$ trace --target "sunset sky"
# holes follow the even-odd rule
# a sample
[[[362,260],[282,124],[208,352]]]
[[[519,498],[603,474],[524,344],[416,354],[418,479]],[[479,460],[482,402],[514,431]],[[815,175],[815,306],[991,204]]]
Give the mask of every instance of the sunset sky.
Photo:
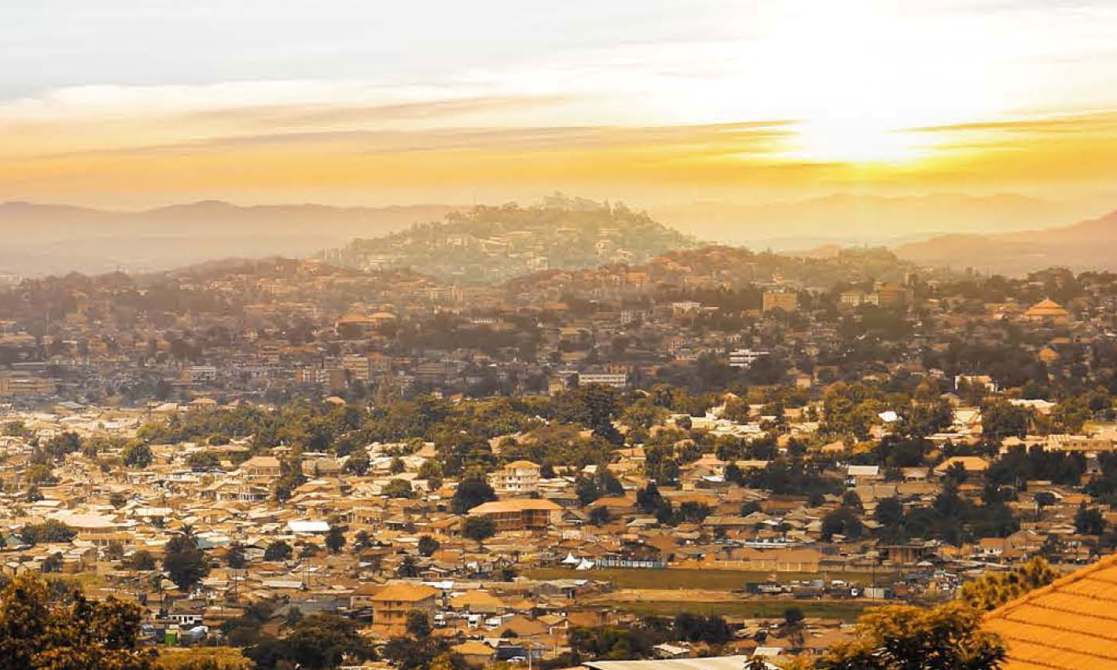
[[[492,201],[534,197],[556,189],[650,203],[699,199],[773,200],[825,193],[1013,192],[1058,199],[1117,199],[1117,3],[1112,0],[727,2],[721,1],[507,2],[230,1],[10,0],[0,9],[0,198],[131,208],[209,197],[246,203],[310,201],[347,204]]]

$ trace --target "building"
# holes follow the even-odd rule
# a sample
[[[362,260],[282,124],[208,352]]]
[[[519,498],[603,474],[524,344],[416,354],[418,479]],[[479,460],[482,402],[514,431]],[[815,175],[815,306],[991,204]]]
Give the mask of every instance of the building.
[[[9,375],[0,375],[0,397],[13,398],[44,396],[53,394],[57,387],[52,380],[27,374],[17,373]]]
[[[1007,650],[1001,670],[1030,670],[1043,668],[1049,670],[1117,670],[1117,553],[1074,572],[1005,604],[986,615],[984,628],[1000,636]]]
[[[400,582],[386,586],[367,599],[372,608],[372,632],[382,638],[387,638],[405,635],[408,612],[416,610],[433,615],[440,606],[440,593],[437,589],[418,583]]]
[[[1062,434],[1051,434],[1046,437],[1042,447],[1047,451],[1096,453],[1114,451],[1115,447],[1114,441],[1111,437]]]
[[[123,532],[119,524],[105,517],[94,514],[64,514],[58,516],[57,520],[76,532],[76,538],[81,541],[90,543],[99,546],[106,546],[113,542],[127,541],[129,535]]]
[[[902,307],[910,303],[912,298],[912,291],[903,285],[893,283],[883,282],[876,287],[876,304],[882,307],[889,307],[891,308]]]
[[[360,354],[352,354],[343,356],[341,362],[342,368],[346,373],[350,380],[367,382],[370,377],[370,366],[368,357]]]
[[[748,369],[759,359],[769,355],[769,352],[749,349],[739,349],[729,352],[729,366],[735,368]]]
[[[1069,319],[1069,312],[1057,303],[1048,298],[1033,305],[1026,310],[1023,315],[1026,320],[1034,322],[1058,325],[1067,323]]]
[[[497,532],[531,530],[543,530],[553,523],[557,522],[562,510],[560,506],[548,500],[527,498],[487,502],[468,510],[470,516],[491,518],[494,522]]]
[[[242,464],[240,470],[249,480],[269,480],[280,476],[281,472],[281,462],[276,458],[272,456],[256,456],[249,459]]]
[[[501,494],[518,495],[525,495],[533,493],[538,490],[541,469],[539,465],[527,460],[522,460],[509,463],[491,475],[491,484],[496,492]]]
[[[765,291],[762,296],[762,312],[769,312],[778,309],[789,313],[797,311],[798,305],[798,294],[791,291]]]
[[[615,387],[619,389],[623,389],[627,387],[627,373],[591,373],[587,372],[578,374],[578,385],[599,384]]]
[[[193,384],[210,383],[216,381],[218,373],[217,368],[211,365],[192,365],[187,370],[187,381]]]

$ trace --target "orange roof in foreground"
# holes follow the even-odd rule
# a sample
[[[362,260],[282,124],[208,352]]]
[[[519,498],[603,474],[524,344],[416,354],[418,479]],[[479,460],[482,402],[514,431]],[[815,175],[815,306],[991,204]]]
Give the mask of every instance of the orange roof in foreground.
[[[1117,670],[1117,553],[1057,580],[1048,586],[1035,590],[992,611],[986,617],[986,629],[1001,635],[1006,647],[1006,658],[1000,670]]]

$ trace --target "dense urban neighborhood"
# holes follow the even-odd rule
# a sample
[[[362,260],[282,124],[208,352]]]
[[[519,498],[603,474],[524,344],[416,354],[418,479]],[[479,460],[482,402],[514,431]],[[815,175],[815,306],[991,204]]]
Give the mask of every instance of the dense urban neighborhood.
[[[618,233],[600,224],[582,246],[606,253],[602,265],[471,281],[425,275],[404,267],[338,267],[327,259],[218,262],[155,275],[70,276],[19,280],[0,293],[0,571],[16,587],[32,590],[33,578],[136,605],[136,644],[158,650],[161,667],[451,667],[513,665],[590,668],[673,670],[682,658],[717,656],[730,667],[860,668],[876,607],[894,605],[912,628],[973,623],[974,647],[1026,669],[1043,628],[1021,629],[1017,598],[1065,573],[1113,574],[1109,556],[1117,545],[1117,322],[1117,275],[1052,270],[1015,278],[915,266],[879,249],[825,250],[800,257],[716,246],[668,250],[639,263],[602,241]],[[1076,595],[1110,606],[1112,597],[1084,586],[1110,581],[1072,576]],[[1008,641],[1007,651],[979,636],[981,626]],[[630,220],[628,210],[605,208],[592,216]],[[1076,642],[1060,641],[1075,668]]]

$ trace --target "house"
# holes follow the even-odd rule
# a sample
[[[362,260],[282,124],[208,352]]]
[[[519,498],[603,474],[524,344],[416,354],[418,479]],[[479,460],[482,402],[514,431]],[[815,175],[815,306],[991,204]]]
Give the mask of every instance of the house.
[[[1057,303],[1048,298],[1033,305],[1026,310],[1023,315],[1026,320],[1034,322],[1057,324],[1065,324],[1069,319],[1069,312]]]
[[[436,589],[419,583],[399,582],[384,587],[368,599],[372,607],[372,632],[379,637],[388,638],[406,634],[406,624],[408,613],[415,610],[426,612],[431,615],[438,609],[440,592]]]
[[[934,468],[935,475],[944,476],[953,467],[960,464],[967,473],[981,473],[988,469],[989,463],[980,457],[972,456],[954,456],[945,460]]]
[[[498,494],[519,495],[525,495],[533,493],[538,490],[541,469],[539,465],[527,460],[519,460],[507,464],[491,475],[491,485]]]
[[[271,456],[256,456],[249,459],[242,464],[240,470],[245,476],[251,480],[270,480],[279,477],[281,473],[281,464],[278,458]]]
[[[490,518],[494,521],[497,532],[529,530],[542,530],[559,520],[562,508],[553,502],[543,499],[514,499],[488,502],[468,510],[469,516]]]

